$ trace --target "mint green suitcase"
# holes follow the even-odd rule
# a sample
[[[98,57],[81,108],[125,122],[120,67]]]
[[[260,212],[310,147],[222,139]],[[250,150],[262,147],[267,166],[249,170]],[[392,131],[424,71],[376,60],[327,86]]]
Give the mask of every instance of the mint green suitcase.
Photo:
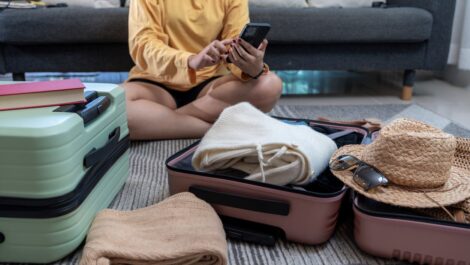
[[[129,144],[124,91],[115,85],[107,84],[86,84],[88,104],[81,106],[50,107],[9,111],[0,111],[0,262],[18,262],[47,263],[59,260],[75,250],[85,238],[87,231],[97,212],[108,206],[122,187],[128,176],[128,150]]]

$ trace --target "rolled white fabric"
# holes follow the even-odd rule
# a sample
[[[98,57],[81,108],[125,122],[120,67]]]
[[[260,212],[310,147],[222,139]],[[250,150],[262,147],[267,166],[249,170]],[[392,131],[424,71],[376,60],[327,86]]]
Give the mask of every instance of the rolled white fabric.
[[[192,164],[197,170],[208,171],[231,168],[239,169],[250,175],[245,178],[279,185],[293,184],[298,185],[307,185],[327,168],[329,160],[337,148],[333,140],[305,125],[290,125],[266,115],[248,103],[244,102],[228,108],[224,110],[218,119],[202,139],[193,157]]]

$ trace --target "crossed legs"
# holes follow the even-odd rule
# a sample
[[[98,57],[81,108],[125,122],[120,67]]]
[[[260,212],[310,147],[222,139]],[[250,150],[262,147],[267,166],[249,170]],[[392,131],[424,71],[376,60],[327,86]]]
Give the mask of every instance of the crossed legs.
[[[126,91],[126,100],[129,126],[131,139],[140,140],[174,139],[179,138],[201,138],[220,114],[225,107],[244,101],[249,102],[264,112],[269,112],[274,106],[282,93],[282,82],[275,74],[271,72],[255,80],[243,82],[232,75],[227,75],[210,82],[201,92],[196,100],[180,108],[176,108],[176,104],[171,95],[163,89],[151,84],[140,82],[129,82],[122,85]]]

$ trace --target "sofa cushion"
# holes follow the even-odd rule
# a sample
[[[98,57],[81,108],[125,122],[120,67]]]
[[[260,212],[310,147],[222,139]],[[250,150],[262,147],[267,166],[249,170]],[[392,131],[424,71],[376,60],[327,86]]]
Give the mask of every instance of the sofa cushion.
[[[302,43],[325,43],[329,42],[338,43],[412,42],[420,42],[430,38],[432,30],[433,18],[432,14],[423,9],[402,7],[403,8],[321,8],[285,9],[273,8],[267,12],[260,8],[252,8],[250,12],[252,22],[267,22],[272,25],[272,29],[268,36],[269,41],[281,43],[287,42]]]
[[[271,42],[278,43],[324,43],[328,42],[341,43],[408,42],[420,42],[428,39],[431,34],[433,19],[432,14],[423,9],[415,8],[311,8],[260,8],[252,7],[250,13],[252,22],[267,22],[272,24],[272,29],[268,37]],[[5,10],[0,17],[0,42],[16,44],[99,43],[126,43],[128,32],[127,22],[128,8],[97,9],[89,8],[51,8],[32,10]]]
[[[303,8],[308,7],[306,0],[249,0],[250,5],[253,6],[266,8],[267,7],[272,7],[291,8]]]
[[[374,2],[384,2],[386,1],[368,0],[307,0],[308,4],[308,6],[313,7],[319,8],[332,7],[344,7],[348,8],[359,7],[372,7]]]
[[[6,72],[5,62],[4,53],[4,48],[2,44],[0,42],[0,74],[2,74]]]
[[[102,8],[116,8],[121,6],[121,0],[67,0],[66,2],[69,7],[83,7]],[[42,0],[47,4],[55,4],[64,3],[64,0]]]
[[[120,43],[127,42],[128,28],[127,29],[128,12],[128,8],[105,8],[101,9],[89,8],[54,8],[40,9],[18,10],[5,10],[0,16],[0,42],[15,44],[43,44],[76,43]]]

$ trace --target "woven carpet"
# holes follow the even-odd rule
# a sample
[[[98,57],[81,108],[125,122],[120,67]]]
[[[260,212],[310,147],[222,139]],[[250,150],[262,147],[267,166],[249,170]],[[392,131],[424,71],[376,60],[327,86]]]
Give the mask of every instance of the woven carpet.
[[[298,265],[317,264],[394,264],[398,262],[373,257],[364,253],[355,246],[353,239],[352,218],[350,217],[338,224],[337,230],[331,239],[325,244],[314,246],[302,245],[279,240],[274,247],[268,247],[233,241],[229,241],[229,263],[233,265],[254,264]],[[112,203],[111,208],[122,210],[130,210],[148,206],[158,202],[169,196],[166,170],[164,162],[166,158],[193,142],[193,140],[175,140],[171,141],[139,142],[132,143],[131,149],[130,174],[124,187]],[[470,137],[470,131],[464,129],[446,119],[416,105],[395,104],[397,105],[338,106],[278,106],[272,114],[280,116],[291,117],[312,118],[322,116],[337,119],[355,119],[367,117],[374,117],[386,121],[399,117],[410,117],[427,122],[457,135]],[[79,261],[81,250],[77,251],[56,264],[75,264]]]

